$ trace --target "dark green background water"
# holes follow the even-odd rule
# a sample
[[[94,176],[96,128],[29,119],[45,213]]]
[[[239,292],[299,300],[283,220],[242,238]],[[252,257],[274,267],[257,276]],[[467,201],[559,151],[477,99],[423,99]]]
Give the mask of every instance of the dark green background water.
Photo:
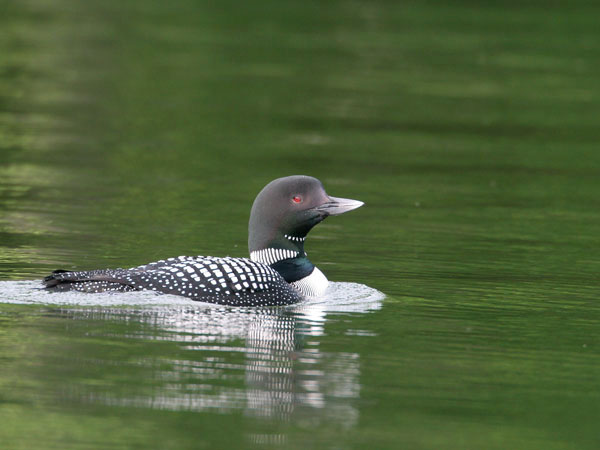
[[[36,279],[56,267],[84,269],[135,265],[178,254],[246,256],[247,221],[252,198],[271,179],[296,173],[319,177],[332,195],[364,200],[366,207],[342,217],[330,219],[311,233],[306,250],[330,279],[366,284],[387,294],[380,311],[332,314],[316,319],[288,310],[214,312],[193,306],[172,310],[0,304],[0,440],[2,448],[240,448],[258,446],[294,448],[527,449],[596,449],[600,444],[600,249],[600,61],[599,6],[596,2],[293,1],[224,1],[0,0],[0,280]]]

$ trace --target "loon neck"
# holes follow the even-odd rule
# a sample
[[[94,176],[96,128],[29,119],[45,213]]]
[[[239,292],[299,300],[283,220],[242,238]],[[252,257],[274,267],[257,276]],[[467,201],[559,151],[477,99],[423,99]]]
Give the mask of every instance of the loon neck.
[[[250,259],[254,261],[269,265],[272,265],[285,260],[298,258],[307,255],[303,252],[283,248],[279,248],[271,247],[269,248],[253,251],[250,254]]]
[[[294,252],[288,249],[268,248],[251,252],[251,260],[268,264],[271,268],[275,270],[289,283],[306,296],[319,296],[323,294],[328,285],[328,281],[324,274],[308,259],[306,253]]]
[[[272,265],[278,262],[289,259],[301,257],[306,257],[304,246],[305,236],[296,236],[280,233],[276,237],[270,240],[268,244],[261,248],[254,250],[250,247],[250,259],[254,261],[260,262],[268,265]]]
[[[297,237],[284,235],[284,239],[279,239],[275,242],[271,242],[267,248],[251,251],[250,256],[251,260],[267,264],[281,275],[287,282],[291,284],[303,294],[307,296],[319,296],[323,294],[328,285],[328,281],[324,274],[308,259],[306,252],[304,252],[304,237]]]
[[[279,273],[288,283],[292,283],[308,276],[312,273],[315,267],[308,258],[304,250],[304,245],[305,237],[282,234],[278,238],[271,241],[268,247],[250,252],[250,259],[259,262],[269,265]]]
[[[250,252],[250,259],[268,265],[279,273],[286,281],[294,286],[302,293],[309,296],[317,296],[323,293],[328,283],[327,279],[323,274],[308,258],[304,248],[305,236],[297,236],[285,234],[279,234],[276,238],[271,240],[265,248],[258,249]]]
[[[286,249],[272,247],[264,249],[250,252],[250,259],[254,261],[269,265],[278,272],[289,283],[299,280],[311,274],[315,266],[311,262],[304,251]]]

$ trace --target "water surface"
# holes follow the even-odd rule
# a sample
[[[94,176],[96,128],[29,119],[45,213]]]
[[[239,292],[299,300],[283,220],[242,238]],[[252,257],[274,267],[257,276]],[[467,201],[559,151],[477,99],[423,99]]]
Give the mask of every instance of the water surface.
[[[600,167],[598,112],[600,108],[600,45],[597,30],[598,7],[590,2],[398,2],[197,2],[113,1],[5,1],[0,16],[0,394],[0,441],[8,448],[240,448],[258,446],[297,448],[532,448],[547,449],[598,448],[600,407],[599,293]],[[270,180],[292,173],[319,177],[330,194],[365,201],[359,211],[328,219],[312,231],[305,246],[311,258],[331,280],[370,287],[386,297],[339,295],[322,304],[277,309],[231,310],[170,298],[48,297],[33,288],[49,270],[132,266],[177,255],[247,256],[247,221],[254,196]]]

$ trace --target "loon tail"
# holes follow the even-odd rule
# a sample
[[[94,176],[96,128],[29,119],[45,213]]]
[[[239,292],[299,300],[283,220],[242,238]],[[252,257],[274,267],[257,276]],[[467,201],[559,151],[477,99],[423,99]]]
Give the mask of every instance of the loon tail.
[[[69,291],[73,290],[83,292],[122,291],[127,291],[136,290],[133,286],[116,277],[115,270],[100,270],[72,272],[60,269],[54,271],[43,279],[43,284],[46,289],[53,291]]]
[[[58,274],[68,273],[68,271],[60,269],[59,270],[55,270],[48,276],[47,276],[43,279],[43,283],[46,288],[50,288],[55,286],[61,283],[61,278]]]

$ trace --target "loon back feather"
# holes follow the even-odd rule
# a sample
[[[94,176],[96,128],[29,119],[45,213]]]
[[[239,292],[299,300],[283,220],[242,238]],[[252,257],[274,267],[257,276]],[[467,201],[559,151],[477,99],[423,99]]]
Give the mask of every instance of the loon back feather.
[[[300,293],[290,285],[271,267],[244,258],[182,257],[172,258],[129,269],[111,269],[75,272],[55,272],[44,279],[45,287],[55,291],[75,291],[92,293],[116,291],[121,292],[139,290],[147,290],[189,297],[194,300],[237,306],[283,305],[294,303],[302,299]]]

